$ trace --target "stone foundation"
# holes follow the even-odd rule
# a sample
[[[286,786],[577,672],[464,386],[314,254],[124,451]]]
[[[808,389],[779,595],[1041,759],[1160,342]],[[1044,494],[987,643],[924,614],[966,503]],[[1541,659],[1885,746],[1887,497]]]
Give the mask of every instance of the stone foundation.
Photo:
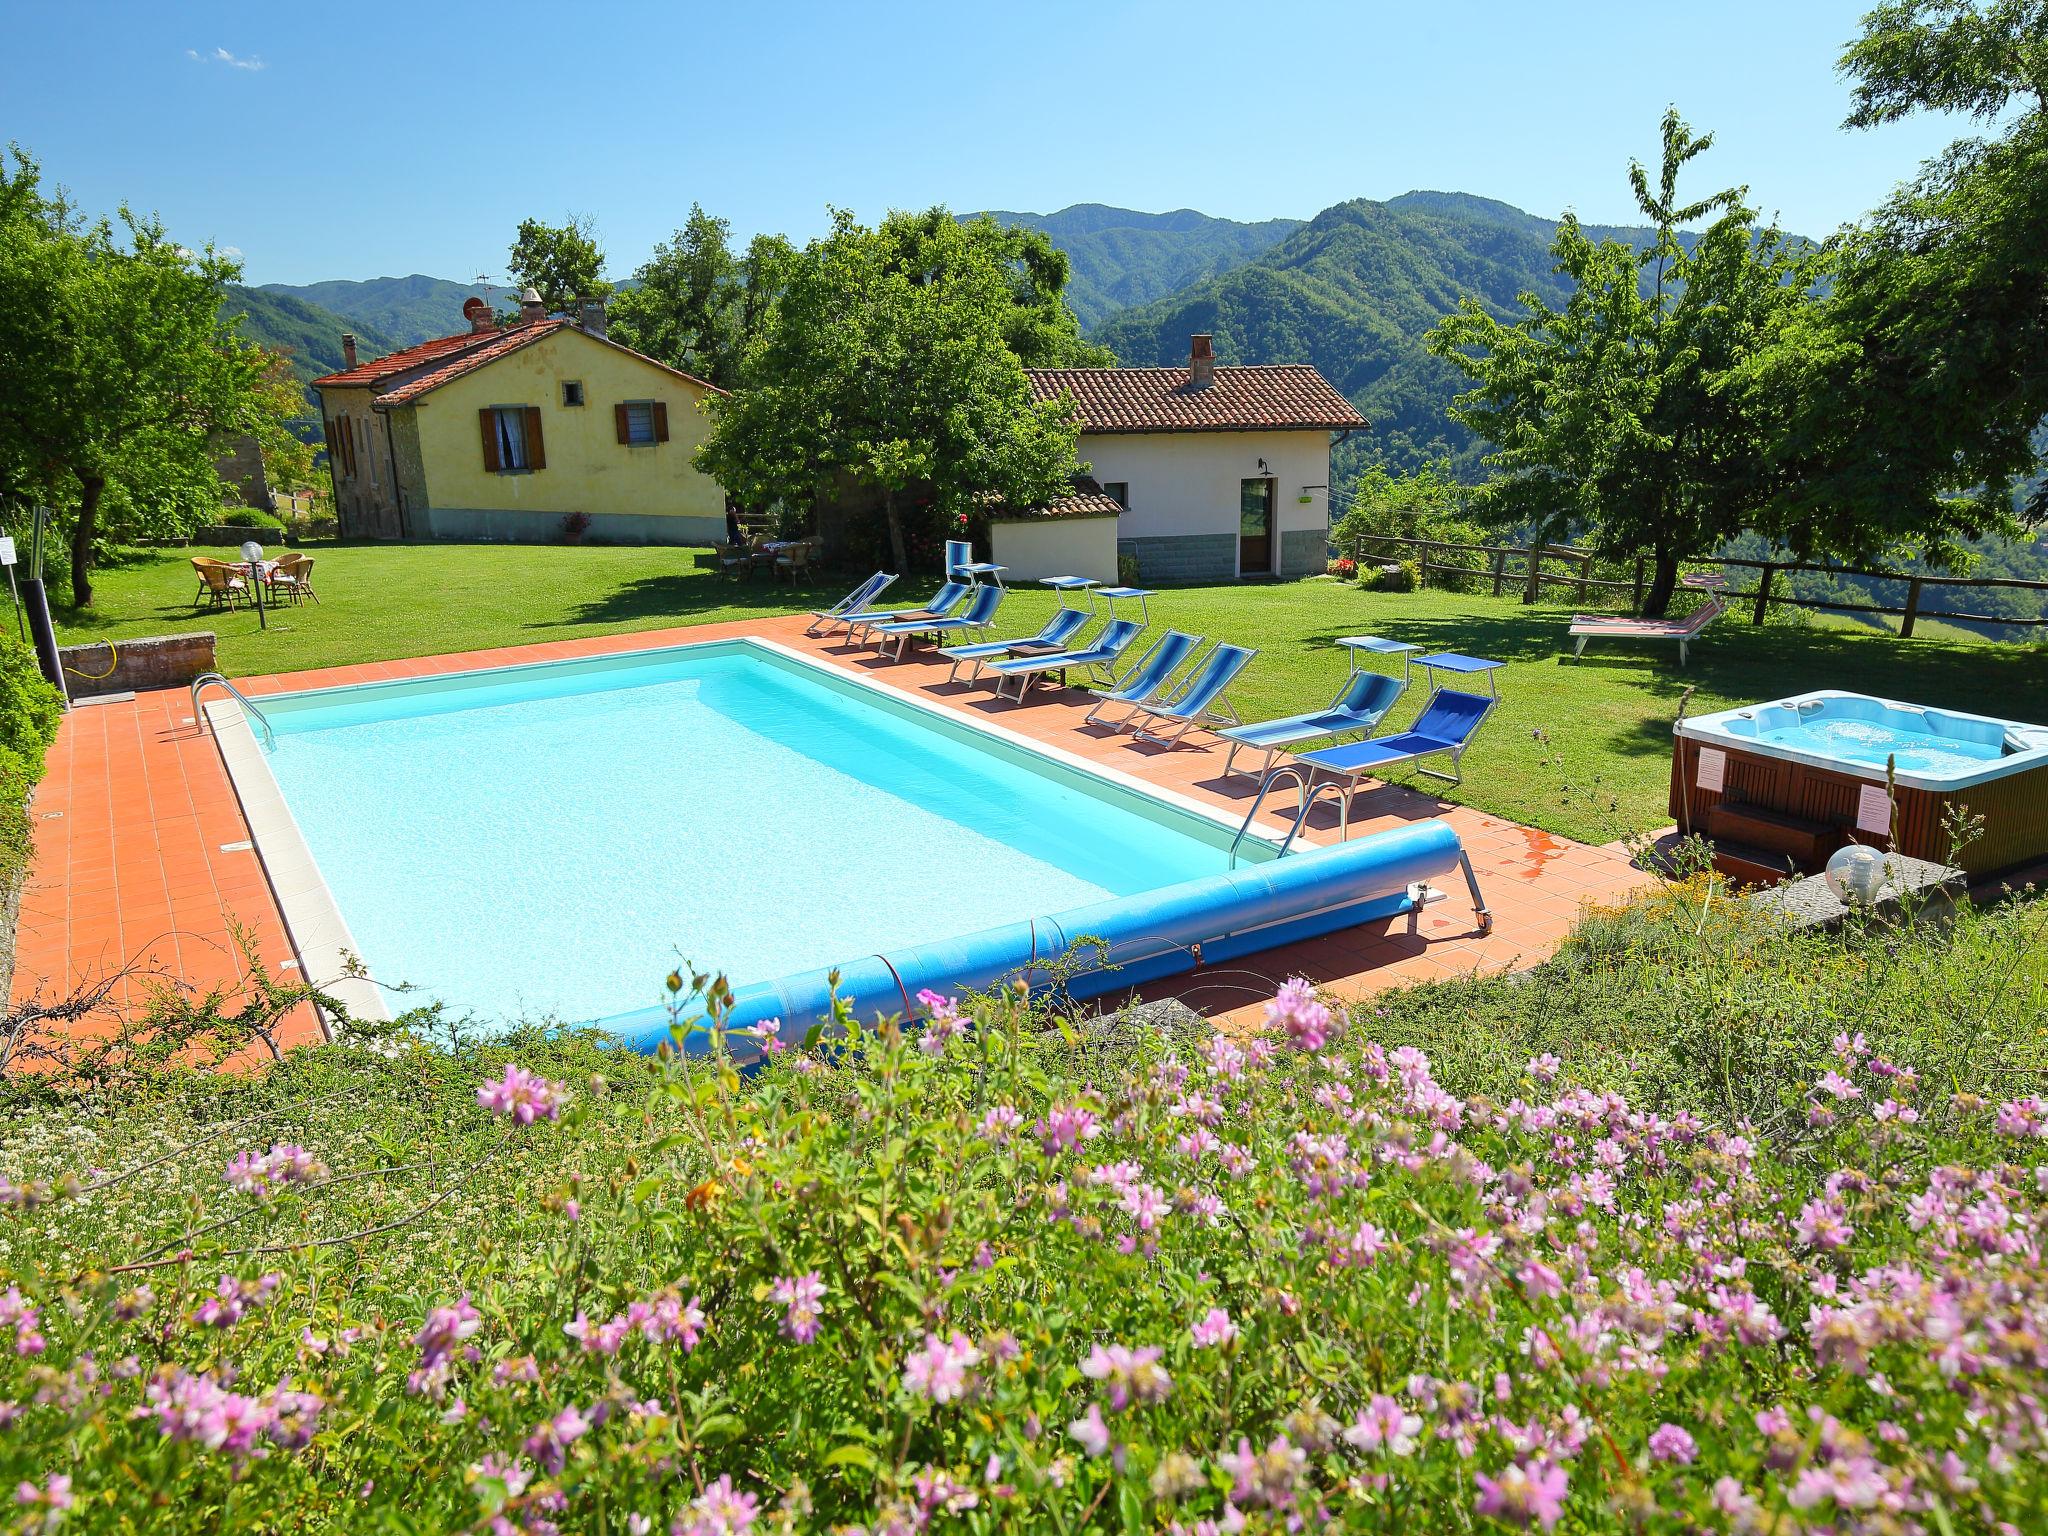
[[[1150,584],[1179,585],[1229,581],[1236,578],[1237,539],[1233,533],[1217,534],[1118,538],[1118,555],[1133,555],[1137,558],[1140,581]]]

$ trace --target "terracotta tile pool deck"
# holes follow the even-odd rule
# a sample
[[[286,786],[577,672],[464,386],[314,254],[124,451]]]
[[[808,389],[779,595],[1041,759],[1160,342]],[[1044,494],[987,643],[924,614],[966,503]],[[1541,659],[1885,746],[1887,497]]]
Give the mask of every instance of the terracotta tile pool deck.
[[[273,972],[298,962],[214,739],[194,722],[187,691],[171,690],[75,708],[66,714],[33,806],[36,861],[21,901],[12,1001],[59,995],[80,981],[135,966],[118,994],[132,1005],[160,975],[200,987],[230,984],[241,974],[232,931],[239,924]],[[1649,881],[1618,848],[1582,844],[1389,784],[1361,793],[1354,804],[1353,836],[1439,815],[1455,828],[1472,859],[1496,922],[1492,935],[1479,935],[1461,885],[1413,918],[1376,922],[1146,987],[1144,996],[1179,996],[1201,1012],[1233,1025],[1250,1021],[1281,979],[1302,974],[1347,1001],[1414,981],[1531,964],[1556,947],[1585,903],[1610,901]],[[550,660],[621,653],[686,642],[757,636],[1216,807],[1238,819],[1247,810],[1257,782],[1245,774],[1223,777],[1224,748],[1209,738],[1171,751],[1081,724],[1092,697],[1077,690],[1036,689],[1024,705],[995,701],[988,687],[947,686],[946,667],[923,650],[896,664],[830,639],[806,639],[798,617],[588,638],[236,680],[249,696]],[[1336,809],[1319,804],[1303,836],[1318,843],[1337,840]],[[317,1038],[318,1027],[308,1012],[285,1031],[287,1044]],[[1482,735],[1473,771],[1486,771]]]

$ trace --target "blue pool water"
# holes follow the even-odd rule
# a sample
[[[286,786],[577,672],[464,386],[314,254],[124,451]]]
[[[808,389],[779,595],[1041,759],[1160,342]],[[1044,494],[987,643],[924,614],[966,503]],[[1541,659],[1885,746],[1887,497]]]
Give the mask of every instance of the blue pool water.
[[[1947,774],[1968,770],[2003,755],[2000,741],[1976,741],[1912,730],[1885,719],[1834,718],[1823,714],[1800,723],[1763,730],[1760,740],[1853,763],[1882,767],[1893,757],[1900,773]]]
[[[598,664],[517,669],[419,685],[355,688],[264,703],[278,734],[269,764],[373,976],[420,988],[396,1007],[435,998],[486,1023],[523,1018],[595,1019],[660,1001],[662,976],[680,961],[744,984],[1225,870],[1228,834],[1197,817],[868,697],[863,689],[749,646],[698,646]]]

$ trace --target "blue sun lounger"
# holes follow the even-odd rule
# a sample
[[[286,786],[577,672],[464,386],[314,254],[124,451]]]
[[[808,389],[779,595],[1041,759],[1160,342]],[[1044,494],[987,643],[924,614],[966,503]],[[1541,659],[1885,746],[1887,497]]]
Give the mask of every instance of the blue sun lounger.
[[[1240,719],[1227,698],[1227,689],[1256,653],[1256,649],[1219,643],[1176,693],[1162,701],[1138,704],[1132,725],[1135,737],[1172,747],[1193,727],[1211,727],[1211,721],[1227,720],[1234,724]],[[1163,731],[1149,722],[1163,722],[1172,729]]]
[[[1119,729],[1135,715],[1142,704],[1164,694],[1171,686],[1174,674],[1200,647],[1202,638],[1177,630],[1171,630],[1161,637],[1112,689],[1100,694],[1084,720],[1084,724],[1100,723]],[[1113,705],[1126,706],[1116,721],[1100,718],[1103,709]]]
[[[891,639],[895,641],[894,659],[901,660],[914,636],[929,633],[934,634],[955,631],[974,631],[986,636],[1005,593],[1001,584],[976,586],[966,607],[960,614],[938,618],[917,618],[880,624],[871,631],[881,637],[879,648],[887,654]]]
[[[889,610],[869,610],[840,617],[837,622],[845,626],[849,640],[859,644],[864,632],[884,623],[920,619],[939,619],[947,616],[964,602],[974,590],[974,583],[947,580],[927,605]]]
[[[1146,626],[1139,620],[1117,619],[1109,622],[1087,647],[1040,656],[1019,657],[991,664],[987,670],[995,676],[996,693],[1001,696],[1006,684],[1014,677],[1018,682],[1017,698],[1021,702],[1032,683],[1045,673],[1057,671],[1063,674],[1070,669],[1088,669],[1107,682],[1107,670],[1113,666]]]
[[[1498,703],[1498,698],[1438,688],[1408,731],[1384,738],[1329,747],[1296,755],[1295,762],[1311,771],[1311,781],[1325,777],[1345,782],[1341,821],[1348,836],[1348,810],[1361,779],[1368,776],[1384,778],[1386,769],[1405,767],[1454,783],[1462,782],[1458,764],[1473,735]],[[1453,770],[1449,775],[1420,766],[1423,759],[1449,753]]]
[[[1318,738],[1371,733],[1406,690],[1406,680],[1382,673],[1360,672],[1354,673],[1325,710],[1227,728],[1217,733],[1231,744],[1224,772],[1231,773],[1236,751],[1246,747],[1264,751],[1265,756],[1258,772],[1263,775],[1281,749],[1296,742]]]
[[[970,679],[979,674],[984,663],[1011,657],[1061,652],[1093,616],[1088,610],[1061,606],[1038,634],[1009,640],[987,641],[942,649],[939,654],[953,664],[948,683],[957,680],[960,667],[965,664],[970,667]]]
[[[813,622],[805,631],[806,635],[816,635],[820,624],[841,619],[861,611],[876,600],[882,592],[898,578],[894,574],[878,571],[827,610],[814,610],[811,615]]]

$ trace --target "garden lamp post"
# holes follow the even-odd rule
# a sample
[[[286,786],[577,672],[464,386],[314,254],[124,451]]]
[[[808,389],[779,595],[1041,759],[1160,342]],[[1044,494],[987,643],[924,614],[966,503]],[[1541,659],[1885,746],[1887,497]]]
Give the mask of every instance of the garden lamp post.
[[[251,540],[243,544],[240,551],[249,568],[255,604],[259,617],[259,628],[268,629],[263,600],[262,561],[263,555],[262,546],[257,541]]]

